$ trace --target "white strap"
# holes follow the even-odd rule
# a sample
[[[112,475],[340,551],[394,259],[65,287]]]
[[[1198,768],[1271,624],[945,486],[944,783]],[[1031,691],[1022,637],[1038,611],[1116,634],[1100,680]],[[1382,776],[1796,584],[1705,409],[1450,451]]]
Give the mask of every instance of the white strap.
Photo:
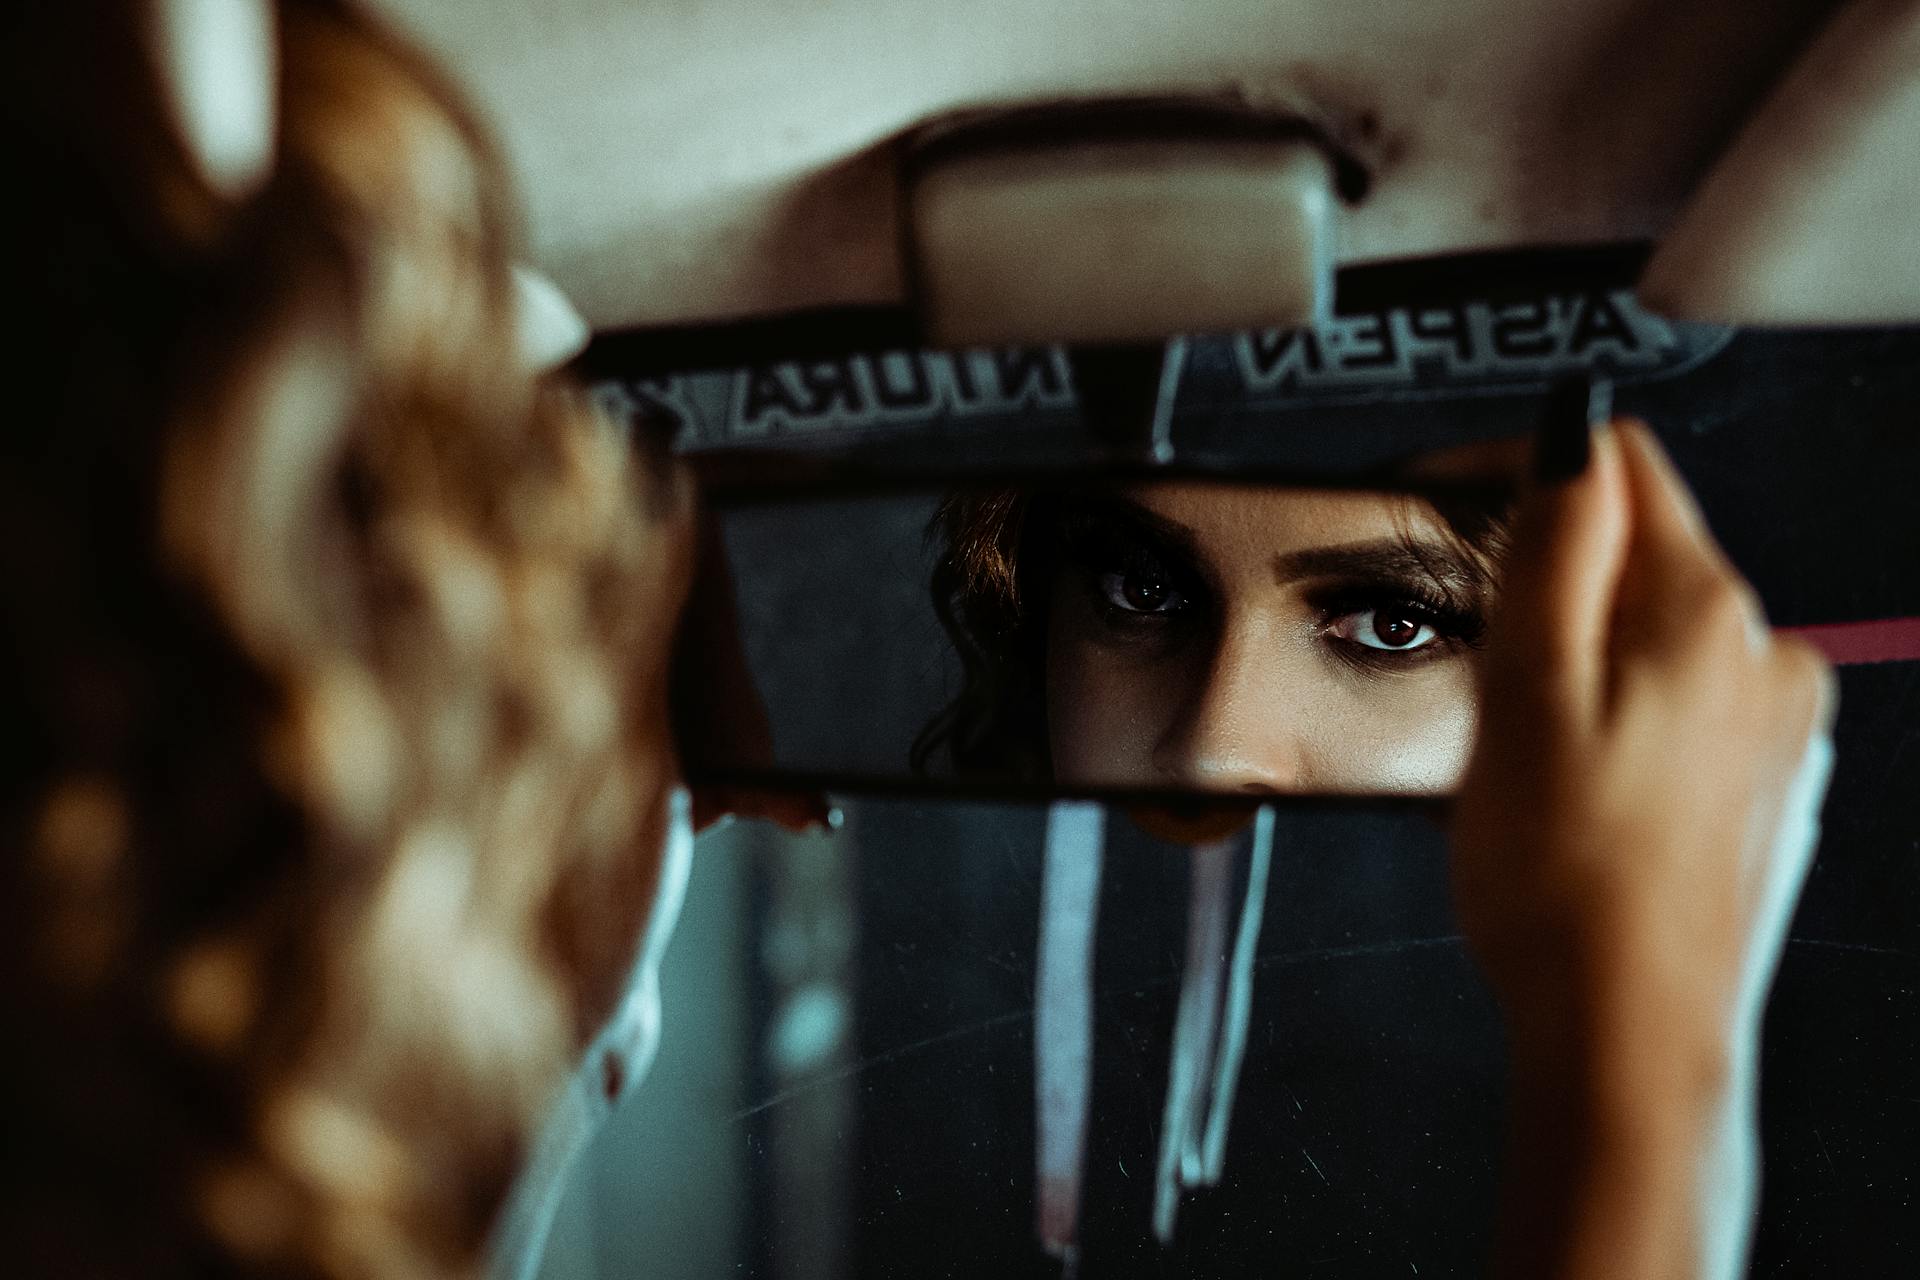
[[[658,888],[622,998],[555,1103],[535,1143],[530,1160],[513,1187],[494,1234],[489,1273],[496,1280],[532,1280],[537,1275],[557,1210],[573,1168],[616,1105],[630,1095],[648,1072],[658,1051],[661,1027],[659,967],[680,912],[690,875],[694,840],[691,795],[683,788],[675,788],[669,796],[669,817]]]
[[[1218,1184],[1223,1168],[1228,1126],[1244,1053],[1250,1012],[1254,957],[1262,920],[1274,823],[1272,808],[1263,807],[1256,817],[1251,837],[1240,836],[1193,848],[1185,968],[1176,1016],[1156,1175],[1153,1227],[1162,1245],[1172,1243],[1180,1197],[1187,1189]],[[1243,843],[1250,843],[1246,877],[1234,927],[1239,855]]]
[[[1076,1242],[1090,1088],[1094,949],[1103,854],[1104,812],[1096,802],[1057,801],[1050,810],[1046,832],[1035,1010],[1037,1228],[1042,1246],[1054,1255],[1071,1260]]]

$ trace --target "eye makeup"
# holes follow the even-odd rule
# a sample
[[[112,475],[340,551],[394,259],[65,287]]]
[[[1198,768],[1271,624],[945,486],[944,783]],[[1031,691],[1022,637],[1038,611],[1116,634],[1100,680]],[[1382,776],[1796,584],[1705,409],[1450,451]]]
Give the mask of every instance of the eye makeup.
[[[1274,571],[1278,581],[1301,583],[1305,600],[1321,615],[1321,634],[1333,656],[1363,674],[1405,673],[1480,645],[1486,628],[1486,599],[1491,587],[1487,572],[1461,550],[1438,541],[1398,536],[1353,544],[1303,548],[1275,558]]]
[[[1437,580],[1403,577],[1332,580],[1309,585],[1304,598],[1321,615],[1320,635],[1335,658],[1368,675],[1410,671],[1454,656],[1481,643],[1486,625],[1484,609],[1477,601],[1461,599],[1461,592],[1446,590]]]
[[[1189,627],[1205,619],[1213,609],[1215,594],[1192,547],[1175,532],[1161,527],[1153,517],[1119,502],[1083,501],[1067,504],[1059,514],[1058,531],[1062,559],[1103,631],[1116,640],[1170,638],[1171,629]]]
[[[1472,566],[1447,547],[1432,542],[1389,539],[1358,544],[1305,548],[1274,559],[1275,587],[1299,585],[1301,598],[1314,615],[1313,633],[1332,659],[1362,675],[1405,673],[1455,656],[1479,643],[1485,630],[1484,588]],[[1064,503],[1058,515],[1058,540],[1071,587],[1081,594],[1101,640],[1118,645],[1154,642],[1169,646],[1217,621],[1224,597],[1187,532],[1122,499],[1098,498]]]

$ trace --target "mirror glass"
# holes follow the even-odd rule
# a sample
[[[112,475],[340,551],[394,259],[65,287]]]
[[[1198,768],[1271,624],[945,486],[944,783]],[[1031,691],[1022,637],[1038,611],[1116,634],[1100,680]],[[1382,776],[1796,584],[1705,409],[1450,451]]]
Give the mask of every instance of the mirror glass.
[[[1311,328],[1194,336],[1136,348],[927,350],[884,322],[847,315],[734,331],[618,335],[598,341],[583,363],[598,399],[637,434],[682,454],[703,480],[713,528],[678,672],[685,760],[692,780],[895,793],[1041,796],[1111,792],[1432,795],[1450,787],[1471,737],[1481,628],[1496,600],[1513,482],[1552,386],[1572,374],[1603,380],[1618,412],[1643,419],[1660,435],[1728,553],[1779,626],[1802,628],[1841,663],[1879,661],[1920,651],[1920,571],[1912,549],[1910,478],[1920,466],[1920,329],[1750,330],[1669,321],[1640,309],[1622,282],[1634,264],[1566,252],[1343,272],[1336,315]]]
[[[1479,646],[1498,585],[1511,499],[1500,485],[1431,492],[1320,489],[1175,478],[1109,483],[1039,481],[815,501],[755,502],[718,513],[727,581],[710,581],[696,607],[718,618],[706,662],[725,661],[727,632],[737,632],[743,672],[767,712],[764,728],[747,708],[730,723],[710,713],[687,733],[690,771],[769,769],[846,779],[1155,792],[1434,794],[1448,791],[1462,769],[1475,717]],[[728,683],[727,672],[710,669],[702,683]]]
[[[1039,1240],[1041,1122],[1037,1114],[1048,812],[1046,806],[848,798],[840,831],[799,835],[741,822],[702,840],[684,917],[663,971],[666,1036],[655,1071],[588,1154],[589,1193],[567,1197],[558,1244],[590,1269],[547,1276],[1061,1277]],[[1217,1185],[1181,1189],[1168,1246],[1154,1234],[1184,994],[1200,970],[1189,959],[1198,862],[1124,822],[1110,821],[1092,928],[1091,1078],[1078,1233],[1083,1276],[1483,1275],[1495,1217],[1504,1130],[1504,1037],[1497,1011],[1450,910],[1442,829],[1422,816],[1361,803],[1309,813],[1279,804],[1248,980],[1246,1036]],[[1906,1190],[1920,1171],[1920,1117],[1909,1100],[1920,1063],[1920,1022],[1889,1011],[1910,1008],[1920,906],[1911,845],[1920,825],[1920,753],[1911,749],[1920,666],[1897,662],[1843,667],[1839,754],[1821,851],[1785,949],[1765,1023],[1761,1156],[1767,1175],[1752,1269],[1755,1275],[1905,1275],[1920,1252]]]

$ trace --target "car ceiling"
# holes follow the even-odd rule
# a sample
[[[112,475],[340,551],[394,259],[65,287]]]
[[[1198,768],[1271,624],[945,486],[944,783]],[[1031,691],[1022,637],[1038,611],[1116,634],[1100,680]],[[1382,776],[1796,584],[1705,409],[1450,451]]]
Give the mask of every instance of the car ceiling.
[[[1586,0],[1193,0],[1174,6],[1124,0],[827,0],[778,7],[757,0],[375,0],[451,72],[498,135],[526,213],[527,254],[568,292],[597,329],[721,320],[833,305],[905,301],[897,141],[917,126],[959,110],[1063,100],[1172,94],[1223,97],[1309,118],[1359,158],[1374,177],[1371,192],[1340,216],[1338,258],[1346,264],[1495,246],[1587,243],[1657,236],[1723,146],[1836,7],[1830,0]]]

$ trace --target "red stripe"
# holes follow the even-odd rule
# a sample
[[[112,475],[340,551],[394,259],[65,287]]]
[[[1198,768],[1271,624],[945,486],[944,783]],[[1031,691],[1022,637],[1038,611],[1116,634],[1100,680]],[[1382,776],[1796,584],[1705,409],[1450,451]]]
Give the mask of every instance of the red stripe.
[[[1779,629],[1808,641],[1836,665],[1846,665],[1920,660],[1920,616],[1878,620],[1788,627]]]

